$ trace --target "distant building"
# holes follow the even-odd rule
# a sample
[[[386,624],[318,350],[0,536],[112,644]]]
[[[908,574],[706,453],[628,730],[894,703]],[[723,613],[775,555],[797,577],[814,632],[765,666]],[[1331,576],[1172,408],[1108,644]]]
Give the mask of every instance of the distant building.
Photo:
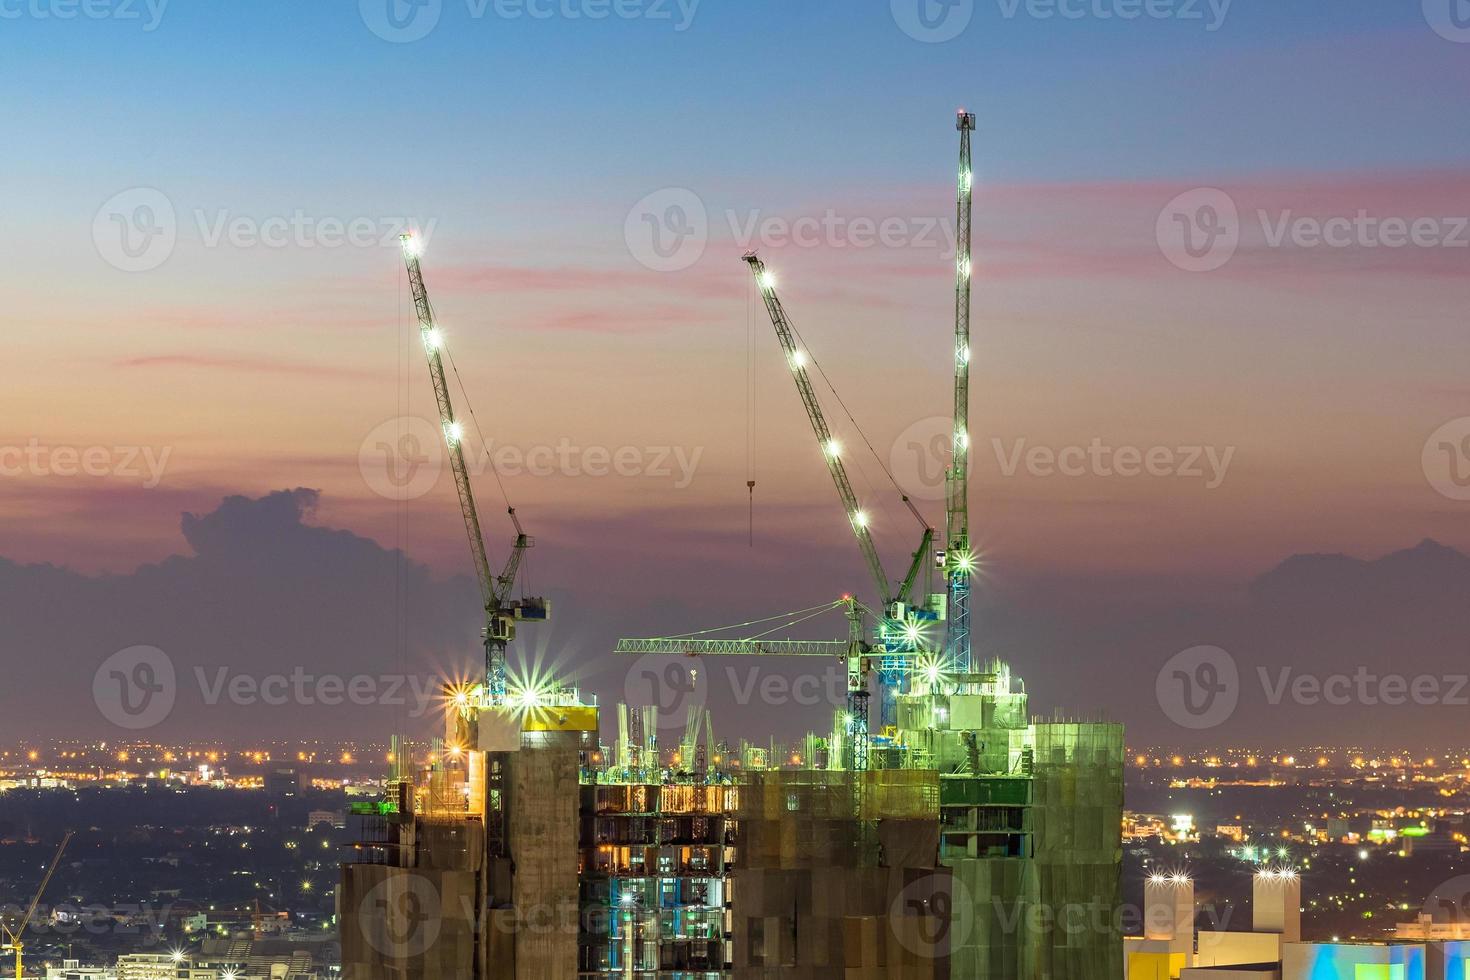
[[[82,966],[78,959],[65,959],[61,966],[48,966],[46,973],[46,980],[114,980],[116,975],[113,969],[105,967]]]
[[[343,829],[346,825],[346,817],[344,811],[313,810],[308,815],[305,829],[310,830],[321,825],[325,825],[335,829]]]
[[[263,782],[265,792],[269,795],[276,796],[290,797],[298,794],[300,789],[300,779],[299,772],[294,768],[277,768],[269,771],[264,775]]]
[[[176,980],[179,972],[180,961],[168,953],[132,953],[119,956],[116,965],[116,980]]]
[[[1253,885],[1254,929],[1250,932],[1195,932],[1194,883],[1185,875],[1156,876],[1145,885],[1145,935],[1126,940],[1126,980],[1466,980],[1466,963],[1470,961],[1470,942],[1450,937],[1427,917],[1399,927],[1398,939],[1419,938],[1426,941],[1381,943],[1304,942],[1301,938],[1302,879],[1291,870],[1260,871]]]

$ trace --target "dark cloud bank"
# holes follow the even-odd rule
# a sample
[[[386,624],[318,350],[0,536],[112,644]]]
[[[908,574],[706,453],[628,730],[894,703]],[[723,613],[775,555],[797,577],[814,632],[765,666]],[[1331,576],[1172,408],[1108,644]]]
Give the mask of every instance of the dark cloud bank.
[[[50,565],[19,565],[0,558],[0,648],[7,668],[0,680],[0,737],[131,736],[110,723],[94,702],[93,681],[99,666],[117,650],[145,644],[165,651],[177,670],[178,697],[170,715],[146,733],[160,737],[384,737],[393,730],[432,729],[416,699],[436,675],[471,670],[479,658],[477,589],[468,577],[435,578],[426,567],[355,533],[311,524],[317,492],[297,488],[256,499],[229,497],[210,514],[185,514],[180,527],[190,552],[119,575],[88,576]],[[1470,672],[1470,557],[1427,541],[1372,561],[1339,555],[1294,555],[1232,593],[1161,602],[1153,596],[1098,602],[1085,581],[1032,589],[982,606],[979,632],[984,650],[1007,657],[1028,683],[1037,713],[1104,714],[1127,724],[1131,744],[1451,746],[1470,719],[1470,692],[1455,679]],[[667,566],[680,558],[648,552],[634,528],[563,529],[564,538],[591,542],[581,554],[558,560],[557,625],[526,645],[576,670],[605,703],[624,698],[626,669],[606,652],[619,634],[649,635],[739,619],[771,605],[749,597],[750,572],[715,571],[716,558],[693,555],[670,589],[636,573],[640,560]],[[1160,668],[1179,651],[1205,643],[1229,651],[1241,675],[1239,707],[1221,726],[1200,732],[1180,728],[1160,707],[1154,687]],[[831,722],[825,706],[735,705],[732,680],[747,688],[749,662],[709,662],[710,700],[719,734],[761,740],[770,728],[785,736]],[[243,674],[252,679],[318,677],[374,679],[369,704],[301,702],[294,679],[283,705],[212,689]],[[1351,679],[1348,705],[1296,695],[1303,674],[1323,682],[1342,674]],[[1435,681],[1435,701],[1411,695],[1396,705],[1395,675],[1424,694]],[[771,594],[786,593],[797,572],[779,568]],[[1098,583],[1098,594],[1117,595],[1117,583]]]

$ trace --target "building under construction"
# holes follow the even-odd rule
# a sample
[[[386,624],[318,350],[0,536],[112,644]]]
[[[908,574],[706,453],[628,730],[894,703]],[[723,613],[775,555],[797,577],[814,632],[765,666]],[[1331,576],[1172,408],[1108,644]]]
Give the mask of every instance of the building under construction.
[[[670,980],[702,978],[1068,980],[1115,980],[1123,971],[1123,940],[1113,927],[1120,900],[1123,733],[1114,723],[1033,718],[1023,684],[1005,664],[971,657],[970,587],[979,561],[970,543],[968,510],[971,150],[974,115],[959,113],[954,420],[942,538],[904,495],[921,535],[904,577],[889,579],[812,379],[827,379],[778,298],[775,277],[754,252],[746,257],[880,603],[873,609],[849,595],[825,608],[844,609],[849,627],[842,641],[771,640],[772,628],[747,637],[711,639],[707,630],[682,637],[620,641],[616,654],[671,657],[794,655],[835,658],[846,666],[846,697],[828,732],[791,749],[717,742],[703,707],[692,706],[679,744],[660,746],[655,709],[618,707],[616,722],[559,684],[512,683],[505,660],[518,623],[548,618],[545,600],[512,596],[521,555],[532,543],[509,508],[517,533],[509,561],[497,576],[489,564],[442,359],[445,344],[424,287],[415,240],[404,240],[408,271],[456,486],[484,599],[485,680],[446,689],[446,729],[427,746],[396,746],[391,793],[354,814],[357,840],[338,893],[345,980],[616,977]],[[618,732],[613,745],[602,744],[602,722]]]
[[[812,738],[789,753],[713,742],[706,715],[693,708],[689,735],[672,748],[657,745],[651,709],[619,709],[619,737],[612,747],[598,744],[598,710],[559,690],[493,715],[451,695],[447,735],[428,747],[400,746],[391,798],[359,809],[354,859],[344,866],[340,902],[344,977],[354,980],[460,977],[821,978],[1115,978],[1122,971],[1122,938],[1110,929],[1120,898],[1123,745],[1121,727],[1105,723],[1031,719],[1018,683],[1002,665],[964,680],[969,693],[914,693],[899,700],[905,723],[892,733],[888,750],[902,765],[856,770],[826,768],[832,740]]]

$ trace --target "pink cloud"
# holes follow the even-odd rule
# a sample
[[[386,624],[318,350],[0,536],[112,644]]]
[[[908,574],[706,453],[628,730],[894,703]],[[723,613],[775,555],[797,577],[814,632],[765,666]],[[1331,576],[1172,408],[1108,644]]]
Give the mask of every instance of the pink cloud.
[[[119,367],[137,368],[180,367],[255,373],[295,374],[323,377],[362,379],[375,378],[380,376],[373,372],[293,361],[235,355],[185,354],[151,355],[120,359],[114,362]]]

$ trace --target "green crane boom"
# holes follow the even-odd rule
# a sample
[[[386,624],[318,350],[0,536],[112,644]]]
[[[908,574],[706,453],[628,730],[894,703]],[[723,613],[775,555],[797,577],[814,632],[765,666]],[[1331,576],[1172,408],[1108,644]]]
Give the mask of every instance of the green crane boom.
[[[806,369],[808,355],[799,347],[783,305],[776,293],[774,277],[756,253],[751,251],[743,256],[754,274],[773,325],[792,372],[795,383],[851,526],[876,587],[880,605],[887,606],[893,599],[892,586],[884,571],[879,554],[868,527],[868,515],[861,509],[841,458],[841,447],[832,435]]]
[[[544,599],[510,599],[525,550],[535,543],[524,533],[514,508],[507,509],[516,529],[516,539],[504,570],[497,576],[492,572],[463,449],[465,431],[454,410],[443,365],[445,339],[437,325],[420,266],[421,243],[412,235],[403,235],[401,241],[423,346],[427,357],[442,428],[485,611],[485,690],[490,706],[503,706],[507,699],[506,648],[515,635],[515,622],[522,619],[543,620],[548,617],[548,605]]]

